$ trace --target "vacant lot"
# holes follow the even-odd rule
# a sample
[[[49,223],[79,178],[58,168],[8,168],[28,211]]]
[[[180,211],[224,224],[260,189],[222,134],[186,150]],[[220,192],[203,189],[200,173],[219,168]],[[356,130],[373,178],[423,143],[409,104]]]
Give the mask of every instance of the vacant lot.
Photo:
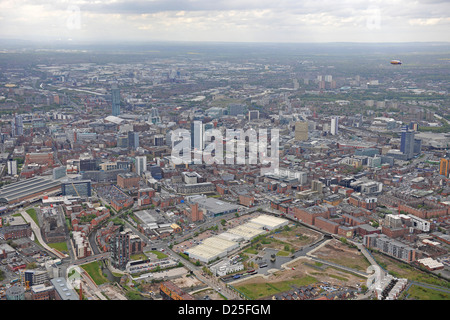
[[[382,267],[395,277],[402,278],[427,284],[430,284],[450,288],[450,281],[447,281],[424,271],[419,270],[407,264],[386,256],[380,253],[372,253],[377,262]]]
[[[366,283],[366,278],[361,277],[330,267],[321,264],[305,258],[300,258],[290,263],[286,266],[288,269],[277,271],[267,277],[256,276],[237,282],[230,284],[251,299],[263,299],[281,292],[290,290],[294,286],[298,287],[308,285],[313,285],[319,282],[327,282],[333,285],[352,287]]]
[[[313,255],[323,260],[327,261],[357,270],[365,272],[370,265],[369,261],[364,257],[364,255],[355,248],[351,248],[347,245],[338,240],[334,239],[323,246],[317,250],[313,252]]]
[[[450,294],[441,291],[414,285],[412,285],[407,292],[408,298],[407,296],[407,300],[450,300]]]
[[[216,291],[212,289],[206,289],[193,294],[190,294],[196,298],[194,299],[200,300],[204,300],[210,298],[208,299],[215,300],[225,300],[223,296]]]

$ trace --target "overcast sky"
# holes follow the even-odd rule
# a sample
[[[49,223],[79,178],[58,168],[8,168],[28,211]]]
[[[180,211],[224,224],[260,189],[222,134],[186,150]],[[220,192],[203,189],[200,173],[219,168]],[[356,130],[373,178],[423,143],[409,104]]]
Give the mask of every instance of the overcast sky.
[[[59,40],[89,41],[93,40],[114,41],[146,40],[264,42],[399,42],[422,41],[450,41],[450,0],[444,0],[286,0],[54,0],[0,0],[0,38],[34,40]]]

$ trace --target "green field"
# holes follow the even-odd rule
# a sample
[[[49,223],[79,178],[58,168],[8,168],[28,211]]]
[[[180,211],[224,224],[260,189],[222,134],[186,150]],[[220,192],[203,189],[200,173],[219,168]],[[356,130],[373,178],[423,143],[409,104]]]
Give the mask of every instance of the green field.
[[[25,211],[29,214],[29,215],[35,222],[39,227],[39,224],[36,211],[34,208],[31,208]]]
[[[144,254],[136,254],[131,256],[131,260],[145,260],[149,258]]]
[[[407,292],[408,296],[407,300],[450,300],[450,294],[442,291],[436,290],[415,285],[412,285]]]
[[[66,244],[65,240],[64,242],[54,243],[47,243],[48,246],[57,250],[61,252],[68,252],[67,242]]]
[[[305,276],[300,278],[295,278],[291,280],[271,283],[255,283],[240,285],[236,286],[236,289],[245,294],[249,299],[254,300],[277,294],[283,292],[288,291],[292,289],[291,285],[294,285],[298,287],[309,285],[318,282],[316,278],[309,276]]]
[[[107,278],[103,275],[98,261],[95,261],[88,264],[82,265],[81,266],[91,277],[97,285],[100,285],[109,282]]]

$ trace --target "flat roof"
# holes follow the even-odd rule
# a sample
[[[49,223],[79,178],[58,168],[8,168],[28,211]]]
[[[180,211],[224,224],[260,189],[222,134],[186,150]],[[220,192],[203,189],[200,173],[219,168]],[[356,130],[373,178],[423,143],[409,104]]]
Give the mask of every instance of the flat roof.
[[[60,186],[61,182],[58,180],[47,179],[40,177],[35,177],[28,179],[24,180],[14,183],[8,185],[0,189],[0,203],[2,198],[9,202],[23,197],[30,196],[35,193],[40,192],[44,192],[48,189]]]

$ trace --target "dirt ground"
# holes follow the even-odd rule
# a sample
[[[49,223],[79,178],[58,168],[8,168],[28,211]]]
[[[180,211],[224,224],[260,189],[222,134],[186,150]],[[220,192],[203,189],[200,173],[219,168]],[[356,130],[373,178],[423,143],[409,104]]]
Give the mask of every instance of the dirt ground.
[[[110,300],[127,300],[123,293],[122,293],[115,287],[111,285],[107,284],[101,287],[101,291],[105,294],[107,295]]]
[[[205,297],[209,297],[209,299],[214,300],[224,300],[224,298],[216,291],[212,289],[209,289],[201,291],[198,293],[191,294],[197,299],[200,300],[206,300]]]
[[[370,263],[365,259],[364,255],[355,248],[350,248],[345,244],[338,240],[334,239],[329,242],[315,251],[314,251],[313,255],[321,259],[335,263],[344,266],[357,270],[365,272],[370,265]]]
[[[186,277],[188,276],[184,276],[182,277],[181,277],[171,280],[173,283],[182,289],[187,288],[195,287],[204,284],[196,278],[192,276]]]
[[[300,258],[286,265],[287,269],[277,271],[266,277],[260,276],[256,276],[237,282],[232,283],[233,286],[238,286],[256,283],[273,283],[292,280],[306,276],[314,277],[319,282],[327,282],[333,285],[352,287],[366,283],[366,279],[323,265],[316,265],[315,261],[307,258]]]

